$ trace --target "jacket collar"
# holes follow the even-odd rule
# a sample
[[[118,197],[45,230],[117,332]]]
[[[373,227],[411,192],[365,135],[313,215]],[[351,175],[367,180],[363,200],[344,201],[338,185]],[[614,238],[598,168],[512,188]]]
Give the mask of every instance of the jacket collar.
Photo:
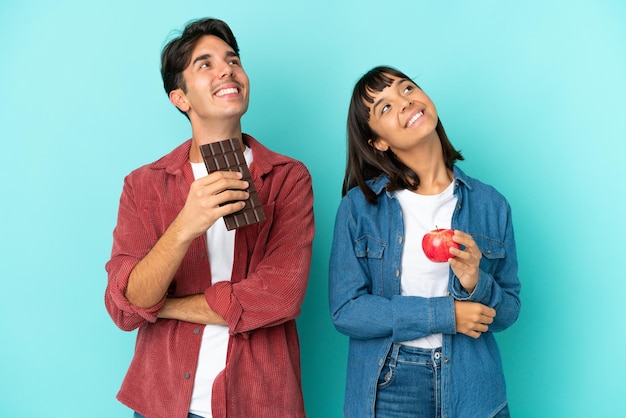
[[[254,156],[254,160],[250,171],[254,178],[261,178],[271,171],[273,166],[280,165],[288,162],[289,158],[280,154],[275,153],[267,148],[250,135],[243,134],[243,140],[245,145],[250,147]],[[189,163],[189,153],[191,146],[191,138],[180,145],[168,154],[150,165],[151,169],[164,169],[168,173],[174,175],[178,175],[182,174],[187,175],[191,174],[191,167]]]
[[[465,174],[462,170],[455,165],[453,168],[454,177],[457,182],[456,187],[458,187],[459,183],[459,182],[465,184],[463,185],[469,189],[469,190],[473,190],[473,188],[470,181],[470,177]]]
[[[381,175],[377,177],[366,182],[368,185],[376,195],[380,195],[383,192],[390,181],[388,177],[384,175]],[[465,185],[469,190],[473,189],[470,183],[469,178],[462,170],[455,165],[453,168],[453,172],[456,183],[455,188],[461,183]]]

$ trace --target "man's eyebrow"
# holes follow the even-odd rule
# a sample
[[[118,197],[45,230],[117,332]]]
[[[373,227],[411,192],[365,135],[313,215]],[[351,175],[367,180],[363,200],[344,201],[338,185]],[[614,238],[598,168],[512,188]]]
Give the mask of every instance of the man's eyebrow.
[[[199,61],[202,61],[210,58],[211,56],[211,54],[204,54],[197,57],[193,60],[192,65],[193,65]]]
[[[200,61],[203,61],[208,59],[212,57],[212,55],[208,53],[204,54],[197,57],[193,60],[192,65]],[[232,51],[228,51],[225,56],[227,57],[225,58],[235,57],[239,57],[239,56],[236,52]]]

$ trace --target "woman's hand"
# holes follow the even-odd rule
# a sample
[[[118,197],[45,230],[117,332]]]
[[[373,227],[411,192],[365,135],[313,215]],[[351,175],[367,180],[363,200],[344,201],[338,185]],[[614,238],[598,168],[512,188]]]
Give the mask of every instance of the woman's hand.
[[[452,240],[464,247],[464,251],[451,246],[450,252],[454,257],[449,260],[452,269],[454,273],[459,280],[462,286],[470,293],[472,293],[477,283],[479,276],[479,265],[482,254],[472,236],[456,229]]]
[[[483,333],[488,331],[488,325],[492,323],[496,313],[494,309],[482,304],[475,302],[454,300],[456,327],[457,333],[461,333],[474,338],[478,338]]]

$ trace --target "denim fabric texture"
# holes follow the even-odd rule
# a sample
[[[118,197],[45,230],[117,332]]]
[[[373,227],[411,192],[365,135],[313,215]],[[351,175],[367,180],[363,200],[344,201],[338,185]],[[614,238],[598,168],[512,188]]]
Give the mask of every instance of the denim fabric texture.
[[[369,204],[358,187],[351,189],[342,200],[337,213],[329,269],[329,304],[334,325],[342,333],[350,337],[344,413],[347,418],[373,418],[379,377],[394,342],[408,341],[436,333],[443,333],[441,373],[441,395],[442,417],[493,417],[507,405],[505,384],[499,350],[493,333],[505,330],[516,321],[520,310],[518,268],[510,206],[504,197],[494,188],[472,178],[454,166],[454,192],[458,200],[450,226],[472,235],[482,253],[478,283],[471,295],[465,291],[450,268],[447,296],[430,298],[400,295],[401,265],[405,232],[401,207],[395,196],[384,189],[390,180],[382,176],[367,183],[378,196],[377,205]],[[478,302],[494,308],[497,314],[489,330],[477,339],[456,333],[454,299]]]
[[[403,417],[424,418],[441,418],[440,406],[441,402],[440,390],[441,384],[440,374],[442,353],[440,348],[432,350],[393,344],[392,349],[379,376],[375,408],[377,418],[396,418]]]

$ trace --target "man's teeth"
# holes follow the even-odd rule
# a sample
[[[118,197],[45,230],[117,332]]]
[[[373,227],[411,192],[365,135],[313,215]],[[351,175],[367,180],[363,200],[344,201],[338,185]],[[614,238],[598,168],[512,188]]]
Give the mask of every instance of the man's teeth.
[[[221,96],[229,94],[234,94],[238,93],[238,89],[236,88],[228,88],[218,91],[216,94],[216,96]]]
[[[412,125],[417,119],[423,115],[423,113],[424,112],[420,111],[409,120],[407,124],[407,127]]]

